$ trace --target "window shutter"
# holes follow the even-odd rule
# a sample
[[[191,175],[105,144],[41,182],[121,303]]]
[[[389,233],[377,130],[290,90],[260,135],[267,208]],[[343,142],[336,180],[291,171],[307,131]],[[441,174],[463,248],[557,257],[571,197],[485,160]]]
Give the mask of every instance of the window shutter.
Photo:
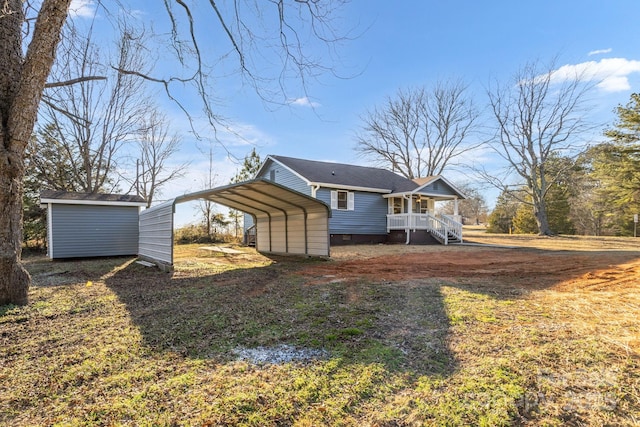
[[[337,209],[338,200],[337,191],[333,190],[331,192],[331,209]]]
[[[347,195],[347,210],[354,210],[355,205],[354,200],[354,196],[356,195],[352,192],[348,192]]]

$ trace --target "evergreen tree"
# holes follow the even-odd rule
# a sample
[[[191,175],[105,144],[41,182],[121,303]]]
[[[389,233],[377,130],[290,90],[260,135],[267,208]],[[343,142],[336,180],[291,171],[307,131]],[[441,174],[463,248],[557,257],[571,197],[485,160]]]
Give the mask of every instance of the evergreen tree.
[[[254,178],[262,163],[260,157],[255,148],[254,147],[249,154],[245,156],[242,167],[230,181],[232,183],[238,183],[249,180]],[[235,236],[237,239],[243,216],[240,211],[230,208],[229,217],[234,224]]]
[[[253,179],[256,174],[261,166],[261,161],[260,156],[254,147],[249,154],[245,156],[242,167],[231,180],[231,183],[237,183]]]
[[[571,205],[570,200],[575,194],[573,173],[575,166],[573,160],[552,153],[548,156],[546,172],[548,181],[554,183],[549,185],[544,195],[545,204],[547,209],[547,217],[550,229],[556,234],[575,234],[575,227],[571,215]],[[495,209],[489,220],[490,224],[489,231],[496,232],[512,232],[518,234],[533,234],[538,233],[539,229],[530,195],[523,188],[521,191],[513,190],[501,194]]]
[[[633,235],[633,215],[640,212],[640,94],[634,93],[626,106],[617,106],[618,119],[613,128],[606,131],[605,135],[610,139],[608,143],[602,144],[595,149],[592,162],[593,168],[593,176],[598,180],[600,187],[598,191],[600,198],[608,207],[608,215],[613,225],[612,230],[615,234],[624,235]]]
[[[534,234],[538,232],[538,228],[532,206],[527,204],[521,203],[518,207],[512,220],[513,228],[513,233],[518,234]]]
[[[31,138],[26,148],[25,159],[25,183],[32,181],[33,189],[37,185],[42,189],[69,191],[83,191],[82,187],[77,178],[72,165],[81,163],[77,154],[70,150],[68,145],[63,144],[56,135],[55,124],[48,124],[40,128]]]
[[[494,210],[489,214],[487,232],[492,233],[511,233],[513,229],[513,219],[519,206],[519,202],[508,192],[503,191],[498,197]]]
[[[39,182],[34,175],[30,173],[25,176],[24,182],[23,205],[23,239],[27,247],[43,248],[45,246],[47,229],[46,216],[46,210],[41,208],[39,195],[41,187]]]

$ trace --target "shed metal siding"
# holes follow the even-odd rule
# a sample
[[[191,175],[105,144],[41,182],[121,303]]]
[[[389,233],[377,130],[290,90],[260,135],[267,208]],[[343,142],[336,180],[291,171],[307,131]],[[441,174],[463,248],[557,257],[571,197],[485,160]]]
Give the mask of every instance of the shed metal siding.
[[[272,175],[276,176],[274,182],[306,195],[311,196],[311,187],[302,179],[281,165],[270,161],[268,165],[266,165],[261,175],[255,178],[262,178],[270,180]]]
[[[50,241],[51,247],[49,253],[52,258],[66,258],[104,256],[133,255],[137,254],[139,229],[138,224],[139,207],[133,206],[75,205],[65,204],[52,204],[50,211]]]
[[[160,261],[169,264],[173,264],[173,221],[174,203],[171,201],[145,210],[140,213],[140,236],[138,246],[138,255],[147,259]]]
[[[355,191],[354,194],[354,211],[333,209],[331,218],[329,220],[329,230],[330,234],[387,234],[386,220],[388,201],[383,198],[381,194]],[[331,192],[332,188],[320,188],[316,194],[316,198],[330,205]]]
[[[267,253],[272,251],[271,246],[270,231],[270,221],[269,217],[265,215],[260,215],[262,216],[257,216],[256,239],[256,250]]]
[[[313,212],[308,215],[307,242],[308,247],[307,247],[309,255],[322,256],[327,256],[327,238],[329,227],[329,220],[323,212]]]

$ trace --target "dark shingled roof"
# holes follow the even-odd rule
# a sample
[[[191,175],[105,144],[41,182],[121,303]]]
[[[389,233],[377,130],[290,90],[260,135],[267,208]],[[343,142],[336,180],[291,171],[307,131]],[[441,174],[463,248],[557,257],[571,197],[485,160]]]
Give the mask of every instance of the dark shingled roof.
[[[418,187],[416,183],[391,171],[385,169],[327,162],[316,161],[273,155],[268,156],[274,159],[293,170],[311,182],[347,186],[389,190],[391,193],[400,192],[411,191]]]
[[[65,200],[84,201],[117,202],[147,203],[142,197],[135,195],[106,194],[96,193],[86,193],[52,190],[43,190],[40,194],[40,199],[52,199]]]

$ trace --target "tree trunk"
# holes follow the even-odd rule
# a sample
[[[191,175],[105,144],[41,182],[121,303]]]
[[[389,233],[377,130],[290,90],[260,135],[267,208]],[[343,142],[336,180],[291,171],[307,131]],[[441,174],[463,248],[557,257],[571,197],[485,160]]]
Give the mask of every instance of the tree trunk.
[[[3,156],[0,171],[0,195],[0,305],[11,303],[22,305],[27,304],[27,294],[30,281],[30,276],[21,264],[22,236],[22,186],[23,170],[22,159],[14,158],[20,164],[12,166],[8,156]]]
[[[538,206],[535,207],[534,214],[539,231],[539,236],[551,236],[554,234],[551,229],[548,220],[546,205],[545,201],[538,202]]]
[[[0,305],[9,304],[26,304],[28,290],[30,283],[30,276],[21,264],[24,161],[25,150],[35,123],[38,107],[47,78],[54,60],[54,54],[59,41],[62,27],[66,18],[70,0],[43,0],[33,30],[31,42],[24,57],[22,51],[24,17],[22,0],[6,0],[0,23],[0,105]]]

